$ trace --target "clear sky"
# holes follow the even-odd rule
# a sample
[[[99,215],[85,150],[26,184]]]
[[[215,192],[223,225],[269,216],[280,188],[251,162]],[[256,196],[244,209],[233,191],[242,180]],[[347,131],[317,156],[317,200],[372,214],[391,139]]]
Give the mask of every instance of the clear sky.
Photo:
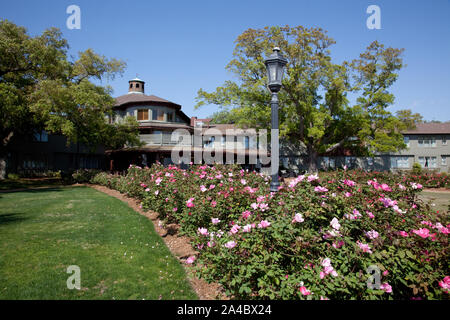
[[[391,90],[397,98],[390,111],[407,108],[420,113],[428,120],[450,120],[450,0],[414,1],[392,0],[387,1],[377,0],[316,0],[312,1],[302,0],[205,0],[173,1],[135,0],[131,1],[103,0],[46,0],[34,1],[15,0],[0,2],[0,18],[5,18],[26,27],[31,35],[35,35],[52,26],[60,28],[71,47],[71,54],[90,48],[103,55],[122,59],[127,62],[127,69],[123,77],[107,83],[113,87],[115,97],[124,94],[128,91],[128,80],[137,75],[146,82],[146,93],[155,95],[182,105],[185,113],[190,116],[207,117],[219,108],[215,106],[206,106],[194,111],[195,99],[199,88],[211,91],[233,77],[225,69],[226,64],[231,60],[236,38],[246,29],[277,25],[321,27],[337,42],[332,48],[333,59],[337,62],[354,59],[373,41],[377,40],[388,46],[405,49],[404,60],[407,66],[400,72],[400,77]],[[67,15],[66,8],[73,4],[81,8],[81,30],[69,30],[66,26]],[[369,30],[365,22],[369,16],[366,12],[368,5],[378,5],[381,10],[381,30]]]

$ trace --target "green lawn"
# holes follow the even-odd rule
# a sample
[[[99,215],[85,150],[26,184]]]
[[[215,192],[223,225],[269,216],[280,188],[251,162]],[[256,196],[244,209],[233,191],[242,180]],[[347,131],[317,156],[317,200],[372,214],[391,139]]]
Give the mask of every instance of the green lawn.
[[[187,281],[185,271],[176,258],[172,256],[162,240],[155,232],[151,221],[136,212],[119,200],[87,187],[57,187],[48,189],[37,189],[18,192],[0,193],[0,299],[198,299]],[[81,271],[81,290],[67,288],[67,268],[71,265],[78,265]]]
[[[63,184],[61,178],[42,178],[38,179],[34,178],[35,179],[18,178],[20,179],[8,179],[0,180],[0,190],[6,190],[26,188],[46,187],[51,186],[60,186]]]

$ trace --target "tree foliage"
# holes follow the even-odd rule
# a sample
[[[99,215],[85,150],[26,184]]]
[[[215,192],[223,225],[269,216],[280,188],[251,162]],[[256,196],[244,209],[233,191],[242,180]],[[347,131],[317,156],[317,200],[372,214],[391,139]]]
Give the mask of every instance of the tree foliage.
[[[3,159],[9,143],[13,135],[27,134],[44,129],[50,133],[64,135],[69,143],[81,143],[93,149],[100,144],[107,144],[117,146],[125,143],[132,144],[137,141],[137,123],[127,122],[119,127],[107,123],[106,116],[111,114],[114,100],[111,96],[112,88],[98,85],[93,82],[112,78],[123,73],[125,62],[115,59],[109,59],[96,53],[91,49],[78,53],[78,57],[73,61],[68,55],[69,45],[57,28],[51,28],[34,37],[28,35],[26,29],[6,20],[0,20],[0,140],[0,154]],[[118,140],[112,141],[115,136]]]
[[[288,61],[282,88],[279,94],[280,108],[280,135],[286,139],[303,143],[308,152],[310,170],[316,170],[316,162],[318,154],[329,154],[340,148],[353,150],[359,154],[372,154],[376,152],[392,152],[405,147],[401,131],[413,125],[416,120],[411,113],[401,111],[400,117],[394,115],[386,109],[394,103],[394,96],[389,90],[398,77],[398,72],[403,66],[402,55],[403,49],[388,48],[374,40],[358,58],[340,63],[333,62],[330,49],[335,42],[325,31],[319,28],[287,27],[266,27],[262,29],[248,29],[237,38],[233,58],[225,68],[237,77],[237,81],[227,81],[213,92],[207,92],[202,89],[198,91],[196,108],[209,103],[221,106],[221,111],[214,116],[217,122],[229,121],[241,126],[245,126],[270,129],[270,94],[266,87],[267,83],[266,68],[263,61],[277,45]],[[355,105],[350,104],[348,94],[358,95]]]

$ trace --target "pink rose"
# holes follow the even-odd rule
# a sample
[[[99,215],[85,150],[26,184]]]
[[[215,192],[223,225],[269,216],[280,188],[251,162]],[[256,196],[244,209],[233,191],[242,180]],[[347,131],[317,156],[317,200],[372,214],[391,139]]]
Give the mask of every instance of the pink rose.
[[[186,264],[192,264],[195,260],[196,259],[195,256],[190,256],[188,259],[187,257]]]
[[[194,200],[194,198],[190,198],[187,202],[186,200],[186,206],[189,208],[191,208],[195,206],[193,202]]]
[[[208,234],[209,234],[207,229],[205,228],[198,228],[198,232],[199,234],[204,236],[208,236]]]
[[[292,223],[300,223],[304,221],[304,219],[302,215],[303,214],[297,213],[296,213],[293,220],[292,219]]]
[[[236,242],[234,241],[228,241],[224,246],[229,249],[234,248],[236,246]]]
[[[305,289],[307,288],[303,286],[299,288],[299,290],[301,293],[301,294],[306,296],[307,295],[311,295],[312,293],[307,289]]]
[[[445,293],[449,293],[450,287],[450,276],[445,276],[443,280],[439,282],[439,286],[443,289]]]
[[[366,236],[370,239],[374,239],[378,238],[379,234],[377,231],[373,230],[366,232]]]
[[[230,231],[232,234],[235,234],[239,231],[240,227],[240,226],[236,224],[236,225],[233,226]]]
[[[368,252],[366,253],[372,254],[372,252],[370,246],[368,244],[364,244],[358,241],[357,242],[357,243],[359,247],[363,252]]]
[[[425,228],[423,228],[416,230],[412,230],[412,232],[425,239],[426,238],[430,236],[429,229]]]
[[[327,192],[328,190],[327,188],[319,186],[318,186],[314,188],[314,191],[317,192]]]
[[[243,218],[246,219],[251,215],[251,212],[247,210],[243,212],[242,215]]]
[[[266,228],[270,226],[271,225],[270,222],[269,222],[265,220],[261,221],[258,225],[258,228]]]
[[[392,288],[388,283],[384,283],[380,285],[380,289],[381,289],[387,293],[392,293]]]

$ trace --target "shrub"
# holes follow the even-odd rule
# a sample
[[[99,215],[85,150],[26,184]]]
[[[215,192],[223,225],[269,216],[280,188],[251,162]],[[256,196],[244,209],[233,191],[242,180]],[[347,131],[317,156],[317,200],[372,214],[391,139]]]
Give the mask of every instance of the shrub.
[[[448,249],[449,220],[446,214],[433,211],[416,197],[423,186],[408,175],[396,175],[384,172],[342,171],[324,173],[321,177],[315,175],[299,176],[275,193],[270,193],[268,177],[233,166],[194,166],[185,171],[173,166],[154,165],[150,168],[130,167],[126,176],[97,175],[90,181],[106,185],[141,200],[144,208],[154,210],[168,223],[180,223],[180,232],[189,236],[198,254],[195,264],[199,275],[207,280],[221,283],[230,297],[249,299],[440,299],[447,297]],[[381,283],[379,289],[369,289],[367,285],[370,275],[367,271],[374,266],[380,270]],[[194,262],[193,257],[186,262]]]
[[[420,174],[422,170],[422,168],[420,164],[416,162],[415,162],[412,167],[412,173],[415,174]]]
[[[14,180],[18,180],[20,178],[18,174],[12,173],[8,173],[7,178],[8,176],[8,179]]]
[[[100,170],[94,169],[80,169],[71,174],[73,175],[72,176],[73,180],[76,183],[87,183],[96,175],[100,172]]]

